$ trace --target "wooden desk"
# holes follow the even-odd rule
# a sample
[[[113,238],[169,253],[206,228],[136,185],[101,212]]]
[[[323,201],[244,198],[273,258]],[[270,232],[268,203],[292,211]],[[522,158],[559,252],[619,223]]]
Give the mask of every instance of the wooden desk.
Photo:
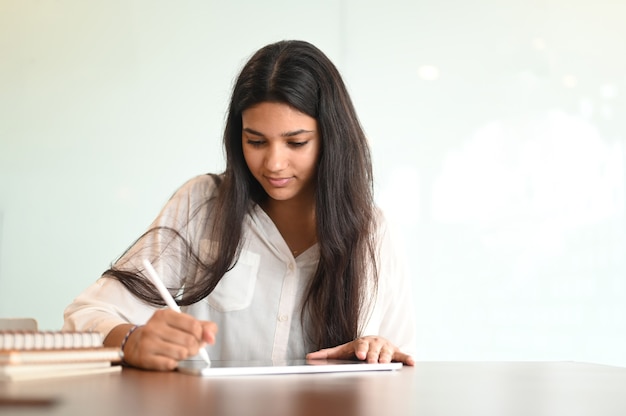
[[[53,404],[0,406],[0,415],[61,415],[65,416],[132,415],[150,416],[171,415],[261,415],[384,416],[401,415],[560,416],[622,416],[626,415],[626,369],[598,365],[567,362],[420,362],[413,368],[406,367],[396,372],[349,374],[324,374],[215,378],[202,378],[173,372],[163,373],[126,369],[122,373],[0,384],[0,397],[19,399],[53,399]]]

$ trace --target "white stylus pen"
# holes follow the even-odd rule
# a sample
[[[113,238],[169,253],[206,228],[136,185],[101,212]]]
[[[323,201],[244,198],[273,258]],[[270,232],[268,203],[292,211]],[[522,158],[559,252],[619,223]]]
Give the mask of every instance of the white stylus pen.
[[[147,276],[157,289],[167,306],[171,309],[178,313],[182,313],[179,306],[175,301],[172,296],[167,289],[158,275],[156,271],[148,260],[144,259],[143,263],[148,274]],[[205,348],[201,348],[198,353],[204,360],[209,365],[212,363],[207,352]]]

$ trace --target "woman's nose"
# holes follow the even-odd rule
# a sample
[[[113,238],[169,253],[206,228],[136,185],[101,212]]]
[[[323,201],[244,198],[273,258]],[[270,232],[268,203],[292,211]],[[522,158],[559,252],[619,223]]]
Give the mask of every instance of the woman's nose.
[[[268,149],[265,160],[265,166],[269,171],[276,172],[284,169],[288,165],[286,151],[279,146],[270,146]]]

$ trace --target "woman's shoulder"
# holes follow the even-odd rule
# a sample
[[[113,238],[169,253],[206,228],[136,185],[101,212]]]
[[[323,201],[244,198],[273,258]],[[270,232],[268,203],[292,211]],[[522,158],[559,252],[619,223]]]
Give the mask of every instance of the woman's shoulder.
[[[386,230],[389,224],[387,218],[384,211],[379,206],[375,205],[373,209],[373,222],[375,226],[375,229],[379,232]]]
[[[206,174],[198,175],[188,180],[175,192],[174,197],[178,197],[183,196],[194,199],[197,198],[204,199],[209,198],[215,195],[221,182],[222,176],[217,174],[208,173]]]
[[[399,239],[402,234],[399,225],[391,218],[385,214],[384,210],[377,206],[374,209],[374,214],[375,234],[379,242],[394,243]]]

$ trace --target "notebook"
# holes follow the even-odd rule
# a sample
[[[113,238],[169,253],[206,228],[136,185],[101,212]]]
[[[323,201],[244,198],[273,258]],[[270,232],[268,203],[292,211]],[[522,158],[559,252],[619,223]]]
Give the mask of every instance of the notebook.
[[[290,360],[282,362],[262,361],[212,361],[210,367],[203,361],[194,359],[179,361],[178,372],[206,377],[219,376],[232,376],[294,374],[350,372],[379,371],[393,371],[402,368],[403,363],[366,363],[362,361],[344,360]]]
[[[117,372],[121,372],[121,366],[113,366],[109,361],[95,361],[93,362],[81,362],[61,363],[39,364],[10,365],[4,366],[0,365],[0,382],[7,381],[16,381],[35,380],[47,378],[54,378],[106,373]]]
[[[97,348],[64,349],[52,350],[0,350],[0,366],[28,365],[35,364],[67,363],[86,362],[94,362],[96,361],[114,363],[121,362],[122,357],[121,350],[116,347],[101,347]]]
[[[23,319],[19,320],[11,319],[3,319],[0,334],[0,382],[40,379],[45,378],[74,376],[79,375],[120,371],[121,366],[112,365],[121,362],[122,356],[120,348],[104,347],[102,334],[94,332],[66,331],[38,331],[36,321]]]
[[[96,332],[45,331],[0,330],[0,350],[41,350],[64,349],[94,348],[103,346],[103,339],[101,334]]]

